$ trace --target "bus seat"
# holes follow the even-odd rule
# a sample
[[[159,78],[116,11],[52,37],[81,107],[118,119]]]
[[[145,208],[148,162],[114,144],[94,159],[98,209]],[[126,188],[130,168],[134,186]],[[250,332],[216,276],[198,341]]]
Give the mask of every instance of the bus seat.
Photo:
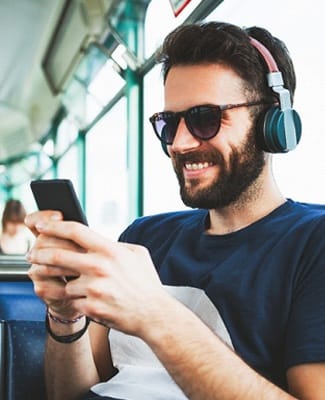
[[[46,334],[44,321],[46,310],[45,304],[34,293],[33,284],[30,280],[27,272],[29,267],[24,259],[0,256],[0,400],[46,400],[43,366],[44,351]]]
[[[44,321],[45,311],[45,304],[34,294],[33,285],[31,281],[0,281],[0,320],[13,320]]]
[[[4,352],[2,365],[3,369],[2,377],[3,379],[2,393],[3,399],[10,400],[46,400],[45,383],[43,369],[43,363],[46,333],[44,321],[8,320],[10,321],[3,321],[3,336],[4,344],[2,348]]]

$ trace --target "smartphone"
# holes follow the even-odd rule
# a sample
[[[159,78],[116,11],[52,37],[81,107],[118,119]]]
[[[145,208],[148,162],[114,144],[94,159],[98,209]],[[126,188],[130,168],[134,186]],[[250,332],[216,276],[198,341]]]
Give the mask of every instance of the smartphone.
[[[64,220],[75,221],[88,225],[87,219],[83,211],[72,183],[69,179],[52,179],[48,180],[35,180],[29,183],[39,210],[58,210],[62,212]]]

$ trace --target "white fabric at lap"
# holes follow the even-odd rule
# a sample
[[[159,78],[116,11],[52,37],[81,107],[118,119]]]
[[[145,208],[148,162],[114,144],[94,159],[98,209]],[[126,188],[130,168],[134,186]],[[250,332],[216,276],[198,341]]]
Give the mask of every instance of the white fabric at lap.
[[[181,390],[175,383],[158,359],[146,343],[140,339],[133,336],[127,335],[112,329],[109,335],[113,364],[119,371],[113,378],[106,382],[101,383],[93,387],[92,391],[101,396],[109,396],[121,398],[128,400],[183,400],[187,398]],[[165,286],[166,290],[195,313],[224,341],[232,348],[231,339],[218,311],[203,291],[200,289],[189,287],[179,287]]]

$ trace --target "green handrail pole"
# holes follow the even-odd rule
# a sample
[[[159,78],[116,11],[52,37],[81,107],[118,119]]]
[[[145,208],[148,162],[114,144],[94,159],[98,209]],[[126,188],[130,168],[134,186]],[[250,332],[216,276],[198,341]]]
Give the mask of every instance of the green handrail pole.
[[[58,158],[54,157],[53,159],[52,157],[52,164],[51,168],[53,176],[54,179],[58,178],[58,160],[59,162]]]
[[[129,201],[129,216],[130,220],[142,215],[143,215],[143,137],[142,120],[141,116],[143,112],[142,89],[139,79],[133,71],[128,71],[127,76],[127,131],[127,153],[128,175]]]
[[[127,153],[128,175],[129,203],[129,219],[132,220],[137,217],[143,215],[143,140],[143,79],[137,70],[128,66],[126,74],[127,122]],[[139,61],[143,59],[144,37],[143,17],[144,13],[143,4],[128,0],[126,4],[124,17],[121,21],[119,27],[125,34],[126,42],[129,51],[133,53]]]
[[[14,186],[10,184],[11,185],[7,185],[6,188],[6,193],[5,197],[6,201],[13,197],[13,192]]]
[[[86,209],[86,155],[86,137],[85,132],[79,130],[78,135],[77,143],[78,149],[78,167],[79,189],[80,201],[82,206],[85,211]]]

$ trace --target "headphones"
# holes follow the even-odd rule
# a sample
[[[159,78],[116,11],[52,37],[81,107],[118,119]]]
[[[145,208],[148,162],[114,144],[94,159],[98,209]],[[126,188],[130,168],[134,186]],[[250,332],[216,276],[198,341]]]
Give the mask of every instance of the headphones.
[[[279,70],[275,60],[268,49],[260,42],[254,38],[250,37],[250,42],[258,51],[263,58],[269,71],[267,75],[268,86],[271,87],[279,101],[279,104],[268,109],[258,119],[256,128],[257,132],[256,140],[259,147],[266,152],[275,153],[285,153],[295,148],[300,141],[302,128],[300,118],[298,114],[292,107],[289,89],[284,88],[284,84],[282,74]]]

